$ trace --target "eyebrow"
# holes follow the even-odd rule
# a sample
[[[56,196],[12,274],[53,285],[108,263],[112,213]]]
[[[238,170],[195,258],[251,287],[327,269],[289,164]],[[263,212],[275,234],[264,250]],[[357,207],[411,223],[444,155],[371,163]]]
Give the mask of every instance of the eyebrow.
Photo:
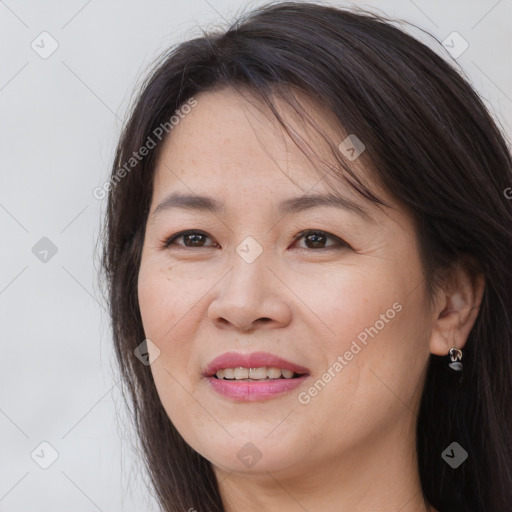
[[[287,199],[279,203],[277,207],[278,213],[283,216],[288,214],[301,212],[312,208],[324,206],[333,207],[346,210],[354,213],[368,220],[372,220],[368,212],[362,207],[346,198],[328,193],[322,194],[306,195]],[[169,209],[178,208],[193,211],[200,211],[209,212],[217,215],[225,213],[226,209],[223,203],[214,198],[207,196],[174,192],[163,199],[153,211],[152,216],[155,217],[161,212]]]

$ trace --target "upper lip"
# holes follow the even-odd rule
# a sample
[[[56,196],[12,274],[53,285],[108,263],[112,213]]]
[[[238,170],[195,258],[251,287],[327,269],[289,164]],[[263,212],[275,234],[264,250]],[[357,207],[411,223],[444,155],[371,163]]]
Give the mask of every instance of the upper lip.
[[[227,352],[213,359],[207,366],[204,371],[204,375],[208,377],[215,375],[217,371],[221,369],[242,367],[246,368],[275,367],[292,371],[298,374],[309,374],[309,370],[302,366],[272,354],[264,352],[255,352],[246,354],[234,352]]]

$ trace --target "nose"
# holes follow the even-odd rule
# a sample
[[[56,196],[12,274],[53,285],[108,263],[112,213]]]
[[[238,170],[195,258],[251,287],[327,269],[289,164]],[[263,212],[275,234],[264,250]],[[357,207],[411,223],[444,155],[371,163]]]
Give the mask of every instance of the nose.
[[[212,301],[208,309],[208,317],[218,328],[235,330],[247,332],[257,328],[276,328],[286,326],[291,320],[291,312],[290,307],[286,301],[286,287],[261,257],[252,263],[247,263],[240,258],[233,266],[231,270],[218,285],[218,294]]]

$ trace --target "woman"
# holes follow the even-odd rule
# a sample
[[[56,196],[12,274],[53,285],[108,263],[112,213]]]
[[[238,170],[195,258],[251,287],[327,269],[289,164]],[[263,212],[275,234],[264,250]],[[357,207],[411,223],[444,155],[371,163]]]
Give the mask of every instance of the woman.
[[[109,187],[103,262],[109,289],[116,352],[131,401],[148,472],[163,510],[249,511],[262,510],[493,512],[512,510],[511,413],[512,205],[505,192],[512,185],[511,158],[505,140],[470,85],[438,55],[379,16],[314,4],[289,2],[266,5],[243,17],[229,29],[182,43],[163,56],[142,89],[118,146]]]

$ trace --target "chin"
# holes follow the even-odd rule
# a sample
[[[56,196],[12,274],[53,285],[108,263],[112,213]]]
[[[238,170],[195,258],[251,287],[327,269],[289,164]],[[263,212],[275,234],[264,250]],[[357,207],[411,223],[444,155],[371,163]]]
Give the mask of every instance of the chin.
[[[207,443],[208,450],[201,454],[216,467],[227,472],[233,472],[252,475],[279,472],[290,470],[295,466],[299,467],[302,462],[291,458],[298,453],[296,447],[285,447],[281,443],[275,444],[261,442],[239,441],[234,437],[227,442],[219,442],[218,449],[212,450],[212,440]]]

